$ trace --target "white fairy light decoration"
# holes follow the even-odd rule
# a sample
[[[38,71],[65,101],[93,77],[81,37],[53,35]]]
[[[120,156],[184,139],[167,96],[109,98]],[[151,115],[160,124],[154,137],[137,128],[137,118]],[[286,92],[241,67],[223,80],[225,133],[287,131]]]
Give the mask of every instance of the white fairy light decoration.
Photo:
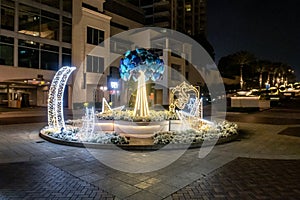
[[[174,113],[176,107],[181,110],[184,110],[187,106],[188,112],[188,114],[191,116],[203,118],[203,112],[202,97],[200,100],[199,96],[200,93],[197,88],[189,84],[184,81],[182,83],[171,90],[170,101],[170,108],[169,106],[170,112]],[[177,98],[175,100],[175,94]]]
[[[203,122],[203,111],[202,98],[198,98],[200,93],[197,89],[197,88],[189,84],[184,81],[182,83],[171,90],[170,101],[170,112],[176,113],[178,117],[181,121],[183,126],[181,127],[183,130],[190,129],[196,126],[198,126],[198,122]],[[176,107],[181,110],[175,110]],[[177,98],[175,100],[175,94]]]
[[[100,114],[111,112],[112,110],[110,106],[104,97],[102,100],[102,112],[101,110]]]
[[[64,66],[58,70],[54,77],[49,90],[48,101],[48,126],[57,130],[64,129],[65,129],[65,125],[63,109],[63,100],[64,90],[68,79],[71,74],[76,68],[77,67],[72,67]]]
[[[82,118],[83,125],[79,132],[83,134],[83,137],[90,137],[94,133],[95,121],[95,111],[94,107],[90,108],[86,107],[85,114]]]

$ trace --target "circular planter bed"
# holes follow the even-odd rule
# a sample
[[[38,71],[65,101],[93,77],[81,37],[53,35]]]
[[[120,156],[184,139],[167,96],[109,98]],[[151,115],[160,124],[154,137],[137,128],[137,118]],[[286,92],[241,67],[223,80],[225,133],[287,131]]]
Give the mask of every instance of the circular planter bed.
[[[68,141],[56,138],[44,133],[40,132],[39,135],[44,139],[50,142],[58,144],[71,146],[87,148],[104,149],[114,149],[118,147],[125,150],[146,150],[153,151],[162,149],[168,145],[168,147],[164,149],[166,150],[179,149],[185,149],[188,145],[188,148],[199,148],[205,146],[210,146],[210,144],[203,144],[203,140],[202,142],[188,144],[137,144],[139,143],[132,144],[130,143],[131,137],[127,137],[129,144],[105,144],[86,142],[72,141]],[[219,138],[215,144],[218,145],[230,142],[236,140],[239,136],[236,134],[227,137],[223,137]],[[135,140],[139,140],[142,143],[145,138],[135,138]]]

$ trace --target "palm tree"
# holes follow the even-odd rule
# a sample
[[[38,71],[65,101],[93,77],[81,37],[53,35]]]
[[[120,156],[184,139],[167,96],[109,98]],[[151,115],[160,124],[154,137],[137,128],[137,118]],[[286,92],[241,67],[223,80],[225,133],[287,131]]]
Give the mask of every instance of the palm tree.
[[[275,63],[274,66],[273,80],[273,84],[274,86],[276,81],[278,83],[276,84],[283,83],[284,83],[285,80],[288,72],[288,65],[287,65],[283,63]]]
[[[266,65],[267,77],[266,84],[270,85],[271,79],[271,77],[273,74],[275,67],[274,63],[270,62],[267,61]]]
[[[243,71],[243,67],[248,66],[253,62],[255,61],[255,56],[252,54],[246,51],[241,51],[236,53],[232,55],[233,59],[233,63],[239,65],[240,67],[240,86],[242,90],[244,87]]]
[[[255,63],[255,70],[258,74],[259,72],[259,86],[260,90],[262,88],[263,78],[263,73],[266,72],[267,72],[267,68],[270,62],[269,61],[261,60],[257,60]]]

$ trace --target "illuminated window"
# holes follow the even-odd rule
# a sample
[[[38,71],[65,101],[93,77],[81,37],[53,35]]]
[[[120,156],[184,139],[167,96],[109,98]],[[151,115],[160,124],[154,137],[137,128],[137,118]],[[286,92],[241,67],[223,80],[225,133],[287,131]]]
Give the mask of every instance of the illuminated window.
[[[58,40],[59,38],[59,15],[49,12],[42,10],[41,11],[41,22],[40,37],[50,39]]]
[[[19,6],[19,33],[21,33],[34,36],[39,36],[40,32],[40,9],[39,9],[29,6],[21,4]]]
[[[185,7],[186,12],[191,12],[191,4],[186,4]]]
[[[59,15],[33,7],[22,4],[20,4],[19,7],[19,25],[18,32],[24,34],[33,36],[38,37],[55,40],[59,40]]]

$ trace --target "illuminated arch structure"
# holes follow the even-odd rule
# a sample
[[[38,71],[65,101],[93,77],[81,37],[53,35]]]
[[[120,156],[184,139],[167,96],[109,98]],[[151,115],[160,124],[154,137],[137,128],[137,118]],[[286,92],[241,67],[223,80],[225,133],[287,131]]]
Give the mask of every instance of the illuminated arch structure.
[[[69,67],[65,66],[61,68],[60,68],[55,75],[52,82],[49,90],[48,101],[48,127],[60,130],[58,129],[65,129],[64,115],[63,112],[63,96],[65,87],[68,79],[71,74],[76,68],[77,67]]]

